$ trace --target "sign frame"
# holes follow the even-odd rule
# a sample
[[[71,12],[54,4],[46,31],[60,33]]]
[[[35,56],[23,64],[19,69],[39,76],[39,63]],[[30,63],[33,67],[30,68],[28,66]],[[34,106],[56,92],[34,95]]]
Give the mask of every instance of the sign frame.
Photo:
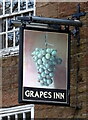
[[[31,26],[29,27],[25,26],[21,26],[20,29],[20,33],[19,48],[19,74],[18,89],[18,102],[21,103],[33,103],[33,104],[37,103],[40,104],[38,103],[45,104],[55,104],[63,106],[70,106],[70,46],[71,34],[69,30],[60,30],[47,28],[31,27]],[[23,54],[23,50],[24,38],[24,30],[37,31],[42,32],[40,31],[44,32],[57,33],[67,34],[68,36],[68,41],[67,39],[68,43],[68,49],[67,54],[68,52],[67,65],[67,87],[66,94],[66,98],[65,102],[63,102],[59,100],[60,101],[50,100],[52,101],[48,100],[44,99],[45,98],[39,99],[40,98],[36,99],[33,100],[32,98],[26,99],[24,96],[24,92],[27,88],[29,89],[27,86],[24,90],[23,83],[23,56],[24,58]],[[55,89],[51,89],[39,88],[41,89],[37,88],[32,88],[30,89],[35,91],[39,89],[39,91],[43,91],[42,90],[44,91],[49,90],[47,91],[51,90],[51,91]],[[56,89],[54,92],[56,91],[57,93],[58,91],[58,89]]]

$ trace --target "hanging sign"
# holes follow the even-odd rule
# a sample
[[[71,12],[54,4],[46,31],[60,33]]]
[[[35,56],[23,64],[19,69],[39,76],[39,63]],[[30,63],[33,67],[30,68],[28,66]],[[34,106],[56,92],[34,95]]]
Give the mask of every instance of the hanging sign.
[[[20,103],[25,102],[25,103],[29,102],[36,103],[51,103],[65,105],[69,105],[69,49],[70,37],[69,33],[65,31],[61,31],[59,32],[56,30],[45,29],[41,28],[21,27],[20,32],[20,44],[19,71],[19,101]]]

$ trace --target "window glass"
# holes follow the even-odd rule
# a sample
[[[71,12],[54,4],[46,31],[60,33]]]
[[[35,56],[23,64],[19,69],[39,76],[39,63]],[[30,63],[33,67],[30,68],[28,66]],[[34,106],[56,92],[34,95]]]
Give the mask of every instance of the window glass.
[[[0,29],[1,32],[5,32],[6,30],[6,19],[2,19],[1,25],[2,27],[1,31]]]
[[[12,3],[12,12],[17,12],[18,10],[18,0],[14,0]]]
[[[34,0],[28,0],[28,8],[33,8],[34,4]]]
[[[25,10],[26,8],[26,1],[24,0],[20,0],[20,10]]]
[[[15,34],[15,38],[16,42],[15,40],[15,46],[18,46],[19,44],[19,31],[16,31]]]
[[[26,114],[26,120],[31,120],[31,112],[24,113]]]
[[[3,3],[4,2],[0,1],[0,15],[4,14],[3,13]]]
[[[9,33],[8,34],[8,47],[13,47],[13,32]]]
[[[11,115],[10,118],[10,120],[15,120],[15,115]]]
[[[8,117],[6,116],[1,118],[3,119],[1,120],[8,120]]]
[[[8,18],[8,31],[12,30],[13,28],[14,27],[10,25],[10,21],[15,19],[13,17],[9,17],[11,18]]]
[[[7,47],[6,46],[6,34],[2,34],[4,35],[0,35],[0,49],[3,48]]]
[[[22,114],[18,114],[18,120],[23,120],[23,114],[21,113]]]
[[[10,10],[11,6],[11,1],[10,0],[6,0],[5,3],[5,14],[10,14],[11,12],[11,8]]]

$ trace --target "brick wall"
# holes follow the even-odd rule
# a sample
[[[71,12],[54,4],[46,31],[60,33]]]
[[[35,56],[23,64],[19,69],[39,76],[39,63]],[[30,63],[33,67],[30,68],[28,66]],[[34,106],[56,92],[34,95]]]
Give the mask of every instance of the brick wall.
[[[7,107],[17,105],[18,103],[18,98],[17,100],[18,96],[18,57],[17,56],[11,57],[12,56],[3,58],[2,63],[2,82],[3,80],[2,85],[2,94],[3,92],[2,96],[3,100],[2,98],[2,103],[3,107]]]
[[[70,96],[71,106],[69,107],[65,107],[53,105],[42,105],[36,104],[35,107],[35,118],[87,118],[88,108],[87,96],[88,96],[87,82],[88,78],[88,51],[87,53],[88,47],[88,15],[85,16],[80,19],[84,22],[84,24],[80,29],[80,46],[77,46],[77,40],[73,37],[72,36],[71,43],[71,61],[70,76],[71,90],[70,89],[71,98]],[[2,107],[7,107],[14,106],[18,105],[18,66],[19,59],[18,61],[18,56],[12,56],[14,57],[9,56],[11,57],[6,57],[2,59],[2,80],[3,78],[2,87],[2,92],[3,90],[2,99]],[[39,16],[49,17],[60,18],[65,18],[70,17],[71,14],[75,14],[73,13],[76,12],[76,5],[79,3],[47,3],[43,2],[45,3],[37,3],[36,6],[36,15]],[[75,109],[76,103],[76,92],[77,68],[78,64],[79,65],[78,80],[78,104],[83,106],[82,107],[82,108],[78,110]],[[81,10],[84,11],[88,12],[88,2],[84,3],[81,3]],[[79,58],[78,56],[79,54]]]

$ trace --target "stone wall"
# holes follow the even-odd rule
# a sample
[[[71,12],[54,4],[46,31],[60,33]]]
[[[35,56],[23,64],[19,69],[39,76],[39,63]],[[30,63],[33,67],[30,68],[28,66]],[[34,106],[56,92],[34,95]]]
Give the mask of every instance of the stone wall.
[[[70,101],[70,107],[64,107],[56,105],[47,105],[35,104],[35,118],[85,118],[86,120],[88,113],[88,104],[87,100],[88,92],[87,86],[88,74],[88,51],[87,53],[88,47],[88,13],[86,16],[82,17],[81,16],[81,20],[84,24],[80,29],[80,44],[81,45],[77,46],[77,40],[72,35],[71,44],[71,54],[70,59],[71,57],[70,68],[70,96],[71,94]],[[18,56],[10,56],[6,57],[3,57],[2,62],[2,107],[7,107],[14,106],[18,105],[18,65],[19,61]],[[62,18],[66,18],[71,17],[70,15],[77,11],[76,10],[76,5],[79,3],[51,3],[44,3],[46,2],[39,3],[39,1],[36,5],[36,15],[39,16],[47,17]],[[84,3],[80,3],[81,8],[81,12],[82,11],[88,12],[88,2]],[[79,65],[78,80],[78,100],[77,102],[76,99],[76,89],[77,83],[76,85],[77,75],[77,68]],[[78,102],[78,105],[81,106],[81,109],[75,109],[76,103]]]

